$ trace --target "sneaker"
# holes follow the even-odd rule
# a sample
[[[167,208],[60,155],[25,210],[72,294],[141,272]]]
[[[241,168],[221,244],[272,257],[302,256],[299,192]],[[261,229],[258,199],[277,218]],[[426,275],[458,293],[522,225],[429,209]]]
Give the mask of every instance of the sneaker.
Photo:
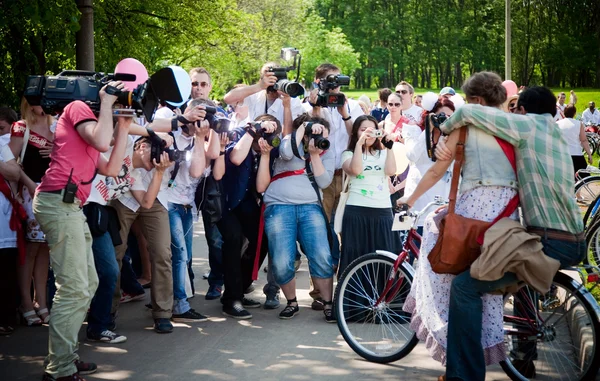
[[[85,381],[85,379],[80,376],[79,373],[75,373],[69,376],[59,377],[60,378],[55,378],[50,375],[46,373],[44,373],[44,375],[42,379],[42,381]]]
[[[290,304],[289,304],[280,312],[279,317],[281,319],[290,319],[294,317],[299,311],[299,309],[298,305],[294,306]]]
[[[203,322],[208,320],[208,318],[192,309],[190,309],[186,312],[181,314],[173,314],[171,320],[175,322],[187,322],[191,323],[198,322]]]
[[[223,315],[231,317],[237,319],[248,319],[252,318],[252,316],[243,306],[240,302],[236,302],[231,306],[223,306],[223,310],[222,311]]]
[[[261,307],[261,303],[255,300],[245,297],[242,299],[242,303],[243,307],[248,308],[259,308]]]
[[[314,300],[313,301],[311,305],[311,309],[319,311],[324,310],[324,305],[323,300],[319,298]]]
[[[78,359],[74,361],[75,366],[76,365],[78,373],[82,375],[85,375],[95,373],[97,370],[97,365],[94,363],[87,363],[82,361]]]
[[[116,344],[126,342],[127,338],[112,331],[107,329],[98,334],[88,331],[87,334],[87,340],[92,341],[96,341],[111,344]]]
[[[154,331],[158,333],[171,333],[173,330],[173,326],[168,318],[159,318],[158,319],[154,319]]]
[[[335,317],[335,314],[333,308],[327,308],[329,309],[324,309],[323,312],[325,316],[325,321],[328,323],[334,323],[337,321]]]
[[[221,297],[222,291],[222,287],[214,285],[210,285],[205,297],[206,300],[213,300]]]
[[[267,309],[277,309],[280,305],[279,296],[279,292],[275,292],[271,293],[271,292],[266,294],[266,301],[264,304],[264,308]]]
[[[122,292],[122,297],[121,295],[120,303],[126,303],[134,301],[143,300],[145,297],[145,293],[141,293],[136,295],[129,294],[125,292]]]

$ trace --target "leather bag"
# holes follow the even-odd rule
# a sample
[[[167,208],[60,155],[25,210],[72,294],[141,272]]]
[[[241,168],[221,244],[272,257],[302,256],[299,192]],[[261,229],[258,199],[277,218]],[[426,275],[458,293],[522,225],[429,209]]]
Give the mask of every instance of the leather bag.
[[[449,198],[449,203],[447,215],[442,220],[439,227],[439,234],[436,244],[428,256],[433,271],[440,274],[459,274],[467,270],[470,266],[481,254],[481,246],[486,230],[501,218],[510,216],[518,206],[519,200],[518,195],[513,198],[502,213],[491,222],[482,221],[461,216],[455,213],[455,207],[460,173],[464,160],[464,150],[467,128],[462,126],[456,148],[455,161]],[[515,170],[516,168],[514,153],[514,148],[502,140],[498,141]]]

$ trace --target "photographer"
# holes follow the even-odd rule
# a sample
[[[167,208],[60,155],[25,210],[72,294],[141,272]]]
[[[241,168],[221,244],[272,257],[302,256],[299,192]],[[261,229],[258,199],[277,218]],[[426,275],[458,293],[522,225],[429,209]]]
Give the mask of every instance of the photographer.
[[[238,319],[248,319],[253,316],[244,308],[259,308],[260,303],[243,296],[245,291],[252,283],[252,278],[257,252],[259,265],[263,261],[267,251],[267,240],[262,238],[261,245],[257,250],[259,239],[259,227],[261,215],[261,198],[256,188],[256,178],[261,159],[259,142],[278,138],[281,128],[276,118],[270,115],[262,115],[246,127],[233,130],[234,139],[221,154],[225,157],[217,159],[214,168],[214,178],[219,181],[225,164],[223,180],[224,196],[222,218],[217,224],[223,238],[222,253],[225,290],[221,299],[223,306],[223,314]],[[270,161],[274,160],[278,150],[272,150],[270,156]],[[242,251],[245,238],[248,242],[246,250]]]
[[[298,239],[309,261],[310,273],[315,285],[322,293],[326,322],[336,322],[332,310],[333,270],[331,253],[327,235],[328,222],[323,213],[318,192],[330,185],[334,171],[334,155],[332,151],[320,149],[320,144],[328,135],[329,124],[326,120],[303,114],[294,121],[293,127],[295,131],[283,139],[279,150],[280,156],[275,161],[274,174],[264,196],[265,209],[264,213],[265,231],[268,238],[270,262],[276,281],[280,284],[288,303],[279,315],[280,319],[291,319],[299,310],[296,294],[296,287],[294,263],[296,252],[296,239]],[[307,171],[312,172],[313,180],[311,180]],[[264,182],[259,188],[265,188]],[[318,188],[313,188],[313,181]]]
[[[54,301],[52,315],[49,324],[49,352],[44,379],[49,380],[64,377],[79,379],[78,372],[93,372],[96,368],[96,364],[80,362],[76,351],[78,340],[78,333],[98,284],[98,280],[92,254],[92,238],[81,207],[88,197],[97,166],[100,172],[106,172],[106,162],[99,160],[100,153],[108,150],[113,135],[112,106],[118,97],[106,93],[107,85],[100,91],[101,106],[97,119],[90,107],[81,101],[75,101],[68,104],[63,111],[57,123],[50,165],[37,189],[33,202],[34,215],[44,231],[51,252],[50,259],[58,286]],[[110,82],[108,85],[122,90],[123,84],[118,82]]]
[[[314,89],[309,96],[309,104],[304,105],[306,111],[315,116],[319,116],[328,120],[330,124],[329,139],[331,143],[329,150],[333,152],[335,160],[335,166],[334,177],[330,185],[323,190],[323,205],[329,221],[333,224],[333,214],[337,206],[342,188],[342,153],[347,148],[350,135],[352,131],[352,125],[354,120],[363,114],[362,110],[356,101],[346,98],[346,102],[344,106],[323,108],[325,107],[316,106],[318,89]],[[325,63],[318,66],[315,70],[315,75],[314,82],[316,86],[330,75],[340,75],[340,69],[335,65],[329,63]],[[317,287],[309,293],[313,299],[312,308],[318,310],[323,310],[322,298]],[[339,259],[339,244],[337,236],[334,233],[334,244],[332,250],[334,268],[337,268]],[[332,94],[341,94],[339,85],[328,92]]]
[[[277,83],[278,79],[275,73],[268,70],[271,68],[279,68],[278,64],[272,62],[264,64],[260,72],[260,79],[257,84],[243,87],[237,87],[233,89],[225,95],[224,100],[227,104],[236,104],[242,102],[248,109],[248,116],[249,120],[255,120],[259,115],[268,114],[274,116],[284,128],[284,135],[291,130],[292,122],[298,116],[303,113],[302,104],[298,98],[292,98],[287,94],[281,91],[275,90],[273,86]],[[289,98],[289,108],[283,98]]]

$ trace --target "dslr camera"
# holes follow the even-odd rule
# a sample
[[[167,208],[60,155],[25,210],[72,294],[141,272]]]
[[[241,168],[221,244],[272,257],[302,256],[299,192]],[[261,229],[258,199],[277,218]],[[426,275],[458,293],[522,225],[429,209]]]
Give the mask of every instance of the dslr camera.
[[[321,78],[318,85],[319,87],[319,91],[317,97],[316,106],[325,107],[336,107],[343,106],[346,100],[344,94],[330,93],[331,90],[341,86],[348,86],[350,83],[350,77],[345,75],[337,74],[331,74],[323,78]]]
[[[317,134],[313,133],[312,128],[312,123],[310,123],[305,126],[305,136],[307,136],[309,141],[311,140],[309,139],[314,139],[314,144],[316,148],[323,150],[327,150],[330,146],[330,142],[327,138],[323,137],[322,133]]]
[[[100,110],[101,102],[99,92],[110,81],[135,81],[136,76],[132,74],[121,73],[113,74],[107,74],[100,72],[76,70],[62,72],[55,76],[48,76],[32,75],[27,78],[24,96],[30,105],[40,105],[46,114],[58,114],[70,103],[77,100],[83,101],[97,114]],[[160,100],[178,102],[182,101],[173,71],[169,68],[163,68],[151,76],[145,83],[141,84],[131,91],[122,91],[109,85],[106,90],[107,94],[118,96],[117,103],[130,108],[114,110],[115,115],[126,116],[144,116],[150,123]]]
[[[433,113],[431,115],[431,122],[434,128],[438,128],[439,129],[441,124],[443,124],[448,118],[448,117],[445,113],[441,112],[441,113],[437,115]]]
[[[160,163],[160,157],[163,152],[167,152],[170,161],[174,162],[179,163],[190,160],[192,154],[190,150],[177,150],[166,147],[166,142],[161,138],[151,129],[147,128],[151,144],[151,160],[155,159],[157,163]]]
[[[214,106],[204,105],[206,112],[205,120],[209,122],[211,129],[220,134],[225,132],[229,132],[231,120],[225,117],[216,115],[217,110]]]
[[[305,89],[298,82],[298,76],[300,72],[300,68],[301,56],[298,49],[293,48],[282,48],[281,53],[281,58],[288,61],[292,59],[294,60],[292,65],[288,67],[275,68],[269,67],[268,72],[274,73],[278,81],[274,85],[267,88],[267,92],[281,91],[294,98],[305,94]],[[292,81],[287,79],[287,72],[298,69],[296,79]]]
[[[279,147],[281,140],[278,134],[274,133],[267,133],[265,129],[261,126],[261,122],[254,122],[247,125],[246,129],[254,128],[256,132],[255,140],[262,138],[271,146],[275,148]]]

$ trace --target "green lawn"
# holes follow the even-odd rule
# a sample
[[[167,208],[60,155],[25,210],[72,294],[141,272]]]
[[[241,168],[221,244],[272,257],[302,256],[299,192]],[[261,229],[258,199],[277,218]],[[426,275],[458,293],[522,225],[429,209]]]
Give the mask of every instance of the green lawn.
[[[578,97],[577,104],[576,103],[578,117],[586,109],[589,102],[594,100],[597,104],[597,108],[600,108],[600,89],[580,88],[573,89]],[[378,98],[376,89],[366,89],[362,90],[358,89],[349,90],[344,88],[343,92],[352,98],[356,99],[365,93],[371,100],[373,102]],[[422,89],[418,88],[414,90],[416,94],[423,94],[428,91],[432,91],[438,94],[440,89]],[[567,89],[553,88],[552,90],[557,94],[563,90],[567,95],[567,103],[569,100],[569,93],[571,89]]]

